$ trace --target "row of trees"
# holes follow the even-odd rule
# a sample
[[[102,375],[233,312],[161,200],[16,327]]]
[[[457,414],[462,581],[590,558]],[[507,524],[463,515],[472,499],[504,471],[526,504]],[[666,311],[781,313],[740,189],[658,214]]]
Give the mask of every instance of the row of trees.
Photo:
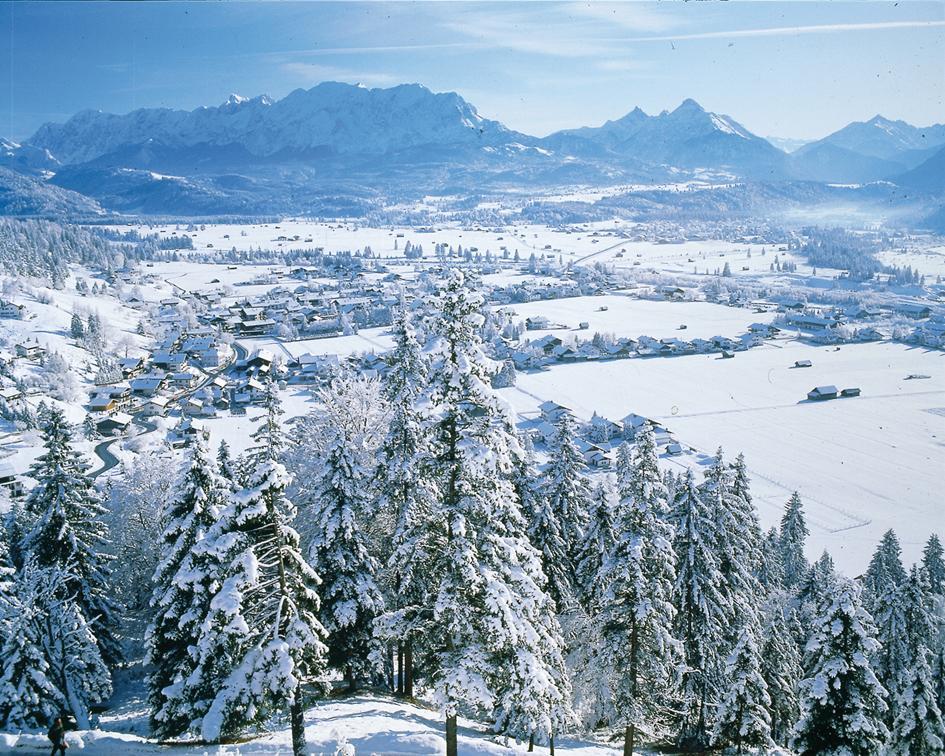
[[[726,462],[720,450],[702,477],[661,474],[653,434],[646,430],[618,450],[615,474],[594,487],[586,475],[570,416],[562,416],[542,467],[489,384],[496,367],[482,352],[482,298],[454,271],[427,307],[400,310],[384,384],[340,372],[319,396],[318,409],[283,435],[277,391],[271,384],[256,448],[234,460],[223,445],[215,460],[199,438],[179,486],[164,508],[162,545],[154,574],[147,645],[152,724],[158,736],[227,740],[287,709],[296,754],[303,750],[303,699],[322,694],[332,678],[353,689],[367,681],[406,696],[431,693],[446,715],[447,751],[457,753],[457,716],[462,710],[487,718],[501,735],[553,746],[555,735],[580,729],[606,729],[621,735],[628,755],[642,742],[671,742],[685,750],[789,746],[803,753],[942,753],[945,658],[942,641],[945,566],[939,542],[930,539],[922,564],[906,572],[893,533],[885,536],[861,585],[836,574],[827,554],[810,566],[803,555],[807,529],[799,496],[788,501],[780,527],[763,534],[753,506],[744,459]],[[70,540],[69,558],[55,563],[68,573],[80,553],[99,560],[80,574],[96,590],[60,589],[39,559],[34,536],[56,497],[84,503],[68,511],[68,530],[98,522],[95,493],[71,450],[62,418],[47,428],[47,459],[71,459],[33,470],[40,484],[8,527],[7,622],[32,622],[33,646],[12,639],[2,653],[0,722],[33,725],[59,707],[75,708],[68,691],[86,689],[85,708],[108,695],[92,668],[83,667],[72,681],[31,688],[36,711],[12,703],[36,678],[34,670],[58,669],[53,633],[16,604],[35,574],[85,627],[98,655],[76,646],[79,659],[99,658],[107,673],[116,634],[107,606],[82,602],[107,595],[110,577],[103,532]]]

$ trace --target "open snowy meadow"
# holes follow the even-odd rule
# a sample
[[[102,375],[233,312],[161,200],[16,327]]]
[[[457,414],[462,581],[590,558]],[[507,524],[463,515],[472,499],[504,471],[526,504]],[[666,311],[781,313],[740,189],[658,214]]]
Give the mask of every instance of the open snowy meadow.
[[[722,360],[717,354],[635,359],[556,366],[541,372],[520,373],[515,387],[500,392],[523,418],[536,417],[539,402],[550,399],[570,408],[585,421],[595,412],[617,422],[631,412],[657,420],[694,453],[665,459],[665,464],[701,467],[720,444],[729,455],[744,452],[751,476],[753,497],[765,528],[777,523],[793,490],[803,497],[811,531],[807,554],[813,559],[826,547],[844,571],[855,576],[865,569],[880,535],[892,527],[901,536],[904,560],[917,559],[928,536],[945,528],[940,489],[945,460],[945,359],[941,352],[881,343],[843,345],[839,349],[779,339]],[[829,383],[842,388],[861,388],[861,396],[819,402],[807,400],[807,391]],[[798,360],[811,360],[811,368],[794,368]]]

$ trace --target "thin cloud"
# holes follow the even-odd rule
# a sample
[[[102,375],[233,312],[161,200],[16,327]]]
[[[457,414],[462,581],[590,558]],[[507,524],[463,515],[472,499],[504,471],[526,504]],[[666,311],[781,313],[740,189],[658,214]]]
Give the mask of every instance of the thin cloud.
[[[687,40],[743,38],[751,37],[790,36],[812,34],[824,34],[850,32],[945,27],[945,21],[931,20],[927,21],[901,21],[858,23],[848,23],[749,29],[703,32],[674,35],[646,36],[606,40],[613,42],[641,42],[656,41],[661,42]]]

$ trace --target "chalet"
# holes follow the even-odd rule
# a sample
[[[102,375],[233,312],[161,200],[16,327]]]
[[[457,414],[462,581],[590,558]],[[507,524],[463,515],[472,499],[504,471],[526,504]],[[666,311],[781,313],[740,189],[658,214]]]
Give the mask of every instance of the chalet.
[[[547,355],[553,354],[554,350],[562,346],[562,340],[554,335],[548,334],[532,342],[529,342],[529,346],[539,349]]]
[[[17,357],[33,360],[40,360],[45,354],[47,349],[37,344],[17,344],[15,348]]]
[[[251,369],[258,369],[264,367],[269,368],[274,360],[274,356],[272,352],[266,349],[258,349],[246,361],[246,366]]]
[[[624,429],[621,425],[595,413],[590,420],[588,431],[588,435],[595,443],[605,443],[622,435]]]
[[[108,394],[99,394],[91,398],[88,404],[89,410],[93,412],[111,413],[117,411],[118,407],[116,400]]]
[[[869,327],[861,329],[856,329],[855,338],[859,341],[879,341],[883,339],[882,333],[874,327]]]
[[[551,327],[551,322],[547,317],[541,316],[533,316],[526,319],[526,330],[545,330]]]
[[[169,377],[169,383],[175,388],[188,388],[194,385],[197,379],[197,376],[190,372],[184,371],[172,373]]]
[[[22,481],[19,480],[17,475],[11,465],[6,462],[0,462],[0,487],[6,488],[12,498],[19,498],[25,493]]]
[[[575,438],[574,443],[581,454],[584,461],[589,467],[596,468],[607,468],[611,466],[611,460],[606,451],[596,444],[587,441],[581,438]]]
[[[801,313],[794,315],[790,315],[786,318],[788,324],[804,330],[821,331],[837,327],[840,323],[836,320],[825,318],[820,316]]]
[[[679,287],[671,286],[659,286],[656,291],[666,299],[675,301],[682,300],[685,295],[685,290]]]
[[[555,424],[560,420],[563,415],[572,415],[572,411],[568,408],[549,400],[541,403],[538,408],[543,419],[548,423]]]
[[[808,368],[812,367],[812,361],[808,359],[803,360],[799,360],[795,361],[794,366],[796,368]]]
[[[20,389],[13,387],[8,387],[0,389],[0,399],[9,402],[17,401],[23,399],[23,394]]]
[[[180,448],[188,446],[199,436],[202,436],[205,440],[209,439],[209,431],[202,420],[187,417],[181,421],[178,425],[168,436],[168,442],[172,448]]]
[[[4,300],[0,300],[0,319],[24,319],[26,311],[25,306]]]
[[[570,346],[561,344],[552,350],[552,356],[559,361],[573,361],[577,356],[576,350]]]
[[[750,333],[758,334],[764,338],[768,338],[773,337],[780,333],[780,329],[774,325],[769,323],[754,323],[749,325],[748,329]]]
[[[652,427],[656,425],[654,421],[634,413],[630,413],[621,420],[622,426],[624,436],[630,439],[634,439],[637,433],[646,427]]]
[[[133,421],[133,417],[127,413],[117,412],[97,422],[97,427],[99,432],[106,435],[111,435],[125,432],[129,427]]]
[[[896,308],[899,313],[907,317],[915,319],[923,319],[931,317],[932,312],[930,307],[926,305],[906,303],[905,304],[901,304]]]
[[[857,387],[848,388],[842,389],[841,394],[840,392],[841,397],[858,397],[861,393],[861,388]]]
[[[156,396],[151,398],[144,407],[144,413],[150,416],[166,416],[170,405],[170,399],[166,397]]]
[[[681,444],[675,441],[674,441],[666,445],[665,449],[665,453],[670,456],[677,456],[682,454],[684,450]]]
[[[119,368],[120,366],[124,378],[129,378],[139,374],[144,369],[144,359],[137,357],[127,357],[119,360]]]
[[[259,319],[255,320],[240,320],[238,329],[240,333],[246,336],[253,336],[266,335],[277,325],[276,322],[270,319]]]
[[[162,390],[166,385],[166,376],[146,376],[133,379],[130,382],[130,386],[133,393],[137,395],[148,396],[152,396]]]
[[[807,394],[808,399],[813,401],[834,399],[837,398],[839,392],[836,386],[830,385],[816,387]]]
[[[156,367],[173,371],[179,371],[187,364],[187,355],[180,352],[171,352],[167,350],[157,350],[152,356],[152,364]]]

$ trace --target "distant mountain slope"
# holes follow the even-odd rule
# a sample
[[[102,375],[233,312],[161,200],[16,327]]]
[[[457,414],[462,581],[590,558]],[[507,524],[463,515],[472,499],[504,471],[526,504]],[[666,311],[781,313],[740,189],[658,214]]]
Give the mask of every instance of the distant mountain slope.
[[[813,150],[822,145],[827,144],[863,155],[889,160],[915,150],[922,151],[945,145],[945,124],[939,124],[926,127],[915,127],[903,121],[892,121],[878,115],[866,122],[854,122],[833,133],[802,148],[798,152]]]
[[[105,213],[99,203],[87,196],[52,185],[30,176],[0,166],[0,215],[23,217],[62,218],[86,218],[100,216]]]
[[[822,142],[799,149],[790,156],[791,171],[794,176],[803,180],[833,183],[863,183],[882,179],[901,172],[904,167],[901,163],[854,152],[830,143]]]
[[[686,99],[677,109],[650,116],[637,108],[620,119],[608,122],[597,128],[584,128],[559,132],[542,139],[542,146],[557,150],[583,150],[583,154],[600,154],[605,151],[644,162],[684,168],[728,169],[737,175],[759,178],[784,178],[788,161],[784,153],[764,139],[753,134],[731,117],[706,111],[692,99]]]
[[[895,183],[901,186],[935,194],[945,194],[945,146],[924,162],[915,168],[894,178]]]
[[[0,167],[6,167],[21,173],[38,174],[56,170],[60,164],[47,150],[28,145],[22,145],[0,137]]]
[[[186,111],[163,109],[140,109],[123,116],[83,110],[63,124],[44,124],[27,143],[48,150],[65,164],[90,161],[128,146],[156,142],[171,148],[186,148],[201,144],[217,147],[239,147],[256,158],[326,151],[337,154],[385,154],[429,144],[475,147],[533,140],[503,127],[500,123],[481,117],[473,106],[454,93],[436,94],[415,83],[386,89],[371,89],[328,81],[307,90],[296,90],[277,102],[266,96],[249,99],[233,96],[221,106]]]

